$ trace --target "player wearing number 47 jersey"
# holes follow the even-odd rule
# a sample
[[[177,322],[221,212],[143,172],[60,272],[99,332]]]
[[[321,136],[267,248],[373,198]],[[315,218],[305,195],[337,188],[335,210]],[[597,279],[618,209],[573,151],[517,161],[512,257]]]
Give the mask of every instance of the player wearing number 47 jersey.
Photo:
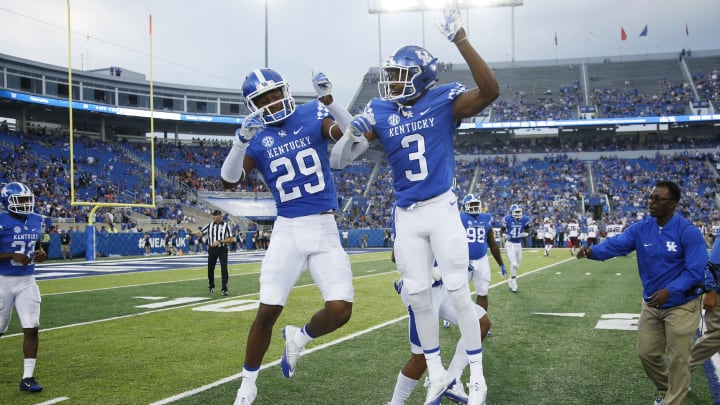
[[[523,215],[522,208],[517,204],[513,204],[510,208],[510,214],[504,217],[501,231],[507,235],[506,250],[510,263],[510,278],[508,282],[509,290],[514,293],[518,293],[517,276],[519,266],[522,260],[522,245],[523,239],[527,237],[529,232],[529,225],[531,221],[530,217]]]
[[[499,87],[493,73],[471,44],[463,27],[459,10],[445,10],[443,21],[437,24],[442,34],[454,44],[467,64],[477,87],[469,89],[459,83],[437,85],[438,61],[424,48],[411,45],[398,48],[380,68],[379,97],[372,99],[365,108],[364,113],[354,118],[342,139],[349,138],[358,145],[377,140],[384,146],[392,172],[396,204],[394,219],[396,234],[394,248],[396,263],[414,311],[418,333],[426,359],[430,383],[425,400],[425,404],[436,404],[454,380],[443,368],[439,344],[439,326],[431,304],[432,269],[435,258],[442,272],[442,278],[458,315],[458,325],[465,343],[470,365],[469,404],[483,404],[488,393],[482,367],[482,342],[467,277],[469,254],[465,231],[458,214],[458,200],[452,189],[455,168],[454,151],[454,136],[461,119],[476,115],[499,96]],[[356,151],[343,148],[340,141],[332,150],[331,162],[340,162],[339,168],[356,157]]]
[[[256,381],[263,357],[270,343],[273,328],[285,305],[287,297],[306,266],[323,296],[325,304],[302,328],[290,325],[284,327],[285,350],[281,359],[282,373],[288,378],[292,376],[301,351],[309,341],[338,329],[350,319],[354,294],[349,259],[341,244],[334,215],[338,203],[329,163],[329,139],[339,139],[343,132],[329,115],[331,111],[344,128],[352,117],[341,108],[335,108],[330,91],[331,86],[325,75],[319,74],[312,80],[320,99],[296,106],[284,77],[271,69],[263,68],[252,71],[243,82],[243,95],[252,114],[245,118],[221,170],[221,178],[225,189],[235,187],[254,167],[263,176],[274,197],[278,214],[269,246],[261,265],[260,276],[259,308],[248,335],[241,385],[237,393],[235,404],[251,404],[257,396]]]

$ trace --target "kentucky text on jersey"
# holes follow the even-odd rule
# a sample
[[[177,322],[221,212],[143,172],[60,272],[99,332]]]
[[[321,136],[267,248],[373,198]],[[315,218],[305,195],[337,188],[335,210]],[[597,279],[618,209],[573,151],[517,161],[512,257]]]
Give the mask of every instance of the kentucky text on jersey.
[[[434,118],[428,118],[417,121],[410,122],[393,127],[389,129],[389,136],[391,137],[399,135],[403,135],[416,132],[420,130],[430,128],[434,126]]]
[[[306,136],[299,139],[295,139],[291,140],[287,143],[271,148],[266,151],[268,158],[272,158],[280,156],[294,150],[305,148],[310,146],[310,137]]]
[[[35,234],[14,234],[13,236],[13,240],[35,240],[37,239],[37,235]]]

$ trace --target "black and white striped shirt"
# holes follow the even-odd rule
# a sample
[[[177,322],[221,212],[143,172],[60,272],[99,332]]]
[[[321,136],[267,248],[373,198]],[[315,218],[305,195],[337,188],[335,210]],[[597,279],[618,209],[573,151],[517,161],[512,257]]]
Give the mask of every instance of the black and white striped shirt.
[[[214,245],[216,241],[221,241],[221,240],[233,237],[230,226],[226,222],[216,223],[213,221],[201,228],[201,232],[206,235],[208,239],[207,242],[208,246],[210,247]],[[220,246],[225,246],[225,243],[221,243]]]

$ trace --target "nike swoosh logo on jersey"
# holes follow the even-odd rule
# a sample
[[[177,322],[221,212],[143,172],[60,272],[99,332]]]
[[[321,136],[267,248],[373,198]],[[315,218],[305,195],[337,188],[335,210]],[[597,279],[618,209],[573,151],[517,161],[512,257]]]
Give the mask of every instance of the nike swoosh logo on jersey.
[[[302,125],[301,127],[293,131],[293,134],[297,135],[299,133],[303,130],[304,127]]]
[[[646,247],[652,246],[652,244],[650,243],[644,243],[643,246]]]
[[[450,204],[452,206],[456,205],[457,201],[455,200],[456,201],[451,201]]]
[[[420,116],[424,116],[426,114],[430,111],[430,108],[428,108],[426,109],[421,112],[420,111]]]

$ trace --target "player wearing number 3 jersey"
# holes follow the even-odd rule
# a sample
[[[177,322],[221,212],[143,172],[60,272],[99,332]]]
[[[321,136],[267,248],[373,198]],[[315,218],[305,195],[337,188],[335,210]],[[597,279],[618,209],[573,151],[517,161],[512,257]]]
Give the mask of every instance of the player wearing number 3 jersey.
[[[452,189],[455,173],[454,136],[461,119],[475,116],[499,96],[498,84],[492,72],[471,44],[461,24],[460,10],[445,10],[443,21],[438,24],[441,32],[455,45],[467,64],[477,87],[470,90],[458,82],[438,86],[438,61],[424,48],[417,46],[404,46],[395,51],[380,68],[381,79],[378,83],[380,95],[368,103],[363,114],[354,118],[344,136],[356,139],[377,140],[384,146],[392,172],[396,204],[394,219],[396,234],[394,249],[398,269],[415,315],[417,330],[427,362],[430,383],[425,400],[425,404],[437,404],[447,388],[453,385],[455,379],[446,372],[441,361],[437,315],[433,313],[431,302],[432,269],[435,258],[442,272],[442,278],[458,315],[458,323],[465,345],[470,365],[469,404],[484,404],[487,390],[482,368],[482,347],[480,330],[470,293],[467,274],[469,254],[465,231],[458,214],[458,200]],[[331,154],[349,155],[349,159],[330,159],[342,162],[356,157],[353,151],[347,152],[336,145]]]
[[[274,70],[263,68],[252,71],[243,82],[243,95],[252,114],[245,118],[221,170],[221,177],[224,188],[234,188],[253,168],[258,170],[272,192],[278,212],[269,246],[261,265],[260,276],[259,308],[248,335],[241,385],[237,393],[235,404],[251,404],[257,396],[256,381],[263,357],[270,344],[273,328],[284,307],[289,294],[304,269],[308,268],[326,304],[302,328],[290,325],[284,327],[285,350],[281,359],[282,373],[288,378],[293,375],[297,361],[305,345],[313,339],[338,329],[350,319],[354,294],[349,259],[341,244],[334,215],[338,203],[329,163],[329,139],[339,139],[345,127],[352,117],[341,108],[335,108],[330,93],[330,82],[321,74],[312,79],[320,98],[296,107],[286,81]],[[329,116],[330,112],[337,118],[337,123]]]

